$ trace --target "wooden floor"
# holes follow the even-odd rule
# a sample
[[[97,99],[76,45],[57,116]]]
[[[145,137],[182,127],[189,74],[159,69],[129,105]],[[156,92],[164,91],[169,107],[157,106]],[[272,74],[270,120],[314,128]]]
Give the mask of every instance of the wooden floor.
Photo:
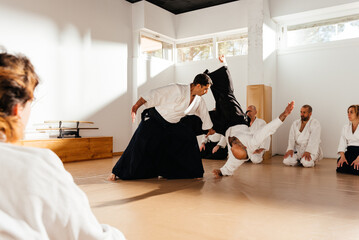
[[[118,158],[69,163],[65,164],[66,169],[73,175],[77,184],[84,190],[88,197],[93,211],[101,223],[106,223],[116,227],[122,231],[128,239],[145,240],[243,240],[247,239],[274,240],[316,239],[321,240],[355,240],[359,239],[359,177],[335,173],[335,159],[324,159],[314,168],[307,169],[300,167],[285,167],[279,155],[259,165],[248,163],[242,165],[233,176],[217,180],[212,177],[211,170],[223,165],[225,161],[204,160],[205,174],[202,180],[189,179],[185,180],[171,180],[157,179],[109,182],[105,179]]]

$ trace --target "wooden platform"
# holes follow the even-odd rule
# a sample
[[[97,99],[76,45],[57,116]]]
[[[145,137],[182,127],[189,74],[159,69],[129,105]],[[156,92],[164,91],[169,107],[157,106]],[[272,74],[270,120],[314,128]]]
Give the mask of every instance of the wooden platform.
[[[68,162],[86,160],[93,159],[108,158],[112,157],[113,147],[113,137],[88,137],[84,138],[68,138],[35,140],[24,140],[19,142],[19,145],[31,147],[48,148],[55,152],[60,158],[64,162]]]

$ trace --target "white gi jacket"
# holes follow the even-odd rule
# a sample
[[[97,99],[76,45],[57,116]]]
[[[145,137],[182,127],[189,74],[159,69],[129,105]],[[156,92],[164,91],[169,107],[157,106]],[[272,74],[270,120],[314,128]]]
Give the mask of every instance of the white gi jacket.
[[[220,170],[223,175],[233,175],[234,171],[242,164],[249,159],[239,160],[234,157],[231,148],[230,144],[228,142],[228,137],[233,136],[237,137],[241,141],[243,145],[247,147],[247,153],[249,158],[251,158],[253,152],[261,146],[261,144],[281,126],[283,122],[278,118],[276,118],[255,132],[251,132],[247,125],[236,125],[231,127],[226,131],[226,135],[225,137],[227,142],[228,150],[228,159],[224,166]]]
[[[125,239],[122,233],[118,230],[107,225],[101,225],[91,211],[88,200],[85,194],[74,182],[72,177],[64,168],[60,159],[51,150],[17,146],[7,143],[0,143],[0,216],[0,239],[40,239],[44,240],[49,239],[53,240],[76,239],[90,240],[101,239]]]
[[[218,142],[218,144],[216,144],[223,148],[225,148],[226,142],[225,137],[221,134],[215,133],[211,135],[210,134],[207,138],[206,135],[203,135],[201,143],[202,144],[204,143],[205,144],[210,141],[213,142]]]
[[[266,125],[266,122],[262,119],[256,118],[250,127],[249,130],[253,133],[257,131],[262,128],[262,127]],[[267,137],[264,142],[260,145],[259,149],[262,148],[266,150],[264,151],[268,151],[270,147],[270,137]]]
[[[297,151],[297,156],[300,157],[305,153],[303,152],[308,152],[311,154],[318,156],[318,160],[322,159],[322,150],[320,146],[321,139],[320,138],[321,130],[321,126],[318,120],[314,119],[315,118],[310,118],[302,132],[299,131],[301,126],[301,119],[294,121],[291,127],[289,135],[288,146],[287,151],[290,150]]]
[[[151,107],[155,107],[156,109],[164,119],[171,123],[176,123],[180,121],[180,119],[186,115],[196,115],[201,118],[202,122],[202,129],[210,129],[213,125],[211,120],[205,103],[201,96],[196,96],[190,105],[190,85],[175,84],[171,84],[160,88],[154,89],[143,95],[142,94],[142,98],[146,100],[145,106],[148,108]]]
[[[351,122],[345,125],[344,126],[342,130],[338,148],[338,153],[341,152],[346,152],[348,146],[359,146],[359,132],[358,127],[356,130],[353,135],[352,130],[352,124]]]

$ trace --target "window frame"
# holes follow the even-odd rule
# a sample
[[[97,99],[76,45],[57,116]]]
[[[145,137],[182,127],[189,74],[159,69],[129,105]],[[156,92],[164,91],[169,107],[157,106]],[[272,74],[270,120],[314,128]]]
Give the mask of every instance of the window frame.
[[[351,20],[353,16],[359,16],[359,3],[354,3],[338,6],[315,10],[288,15],[276,17],[272,18],[277,24],[277,38],[278,54],[300,51],[317,49],[330,48],[344,46],[346,43],[352,45],[357,45],[359,42],[359,37],[352,38],[340,39],[332,41],[312,43],[303,45],[288,46],[287,41],[288,43],[287,34],[288,28],[295,28],[299,26],[311,26],[319,24],[322,25],[329,25],[334,23],[338,24],[347,22]]]
[[[141,58],[144,58],[148,60],[154,59],[158,59],[171,62],[175,62],[175,41],[166,36],[155,33],[145,30],[141,30],[139,33],[139,54]],[[159,41],[167,44],[171,44],[172,46],[172,54],[171,59],[161,58],[158,57],[145,55],[141,50],[141,40],[142,36],[152,39],[156,41]]]

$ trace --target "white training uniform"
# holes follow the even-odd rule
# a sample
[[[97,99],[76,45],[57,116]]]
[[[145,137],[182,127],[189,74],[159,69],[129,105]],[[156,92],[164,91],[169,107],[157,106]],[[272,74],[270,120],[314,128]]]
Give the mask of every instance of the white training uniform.
[[[222,175],[226,176],[233,175],[234,171],[248,159],[240,160],[236,159],[233,155],[230,144],[228,142],[228,137],[233,136],[237,137],[241,141],[243,145],[247,147],[247,154],[250,159],[253,155],[252,153],[261,146],[266,139],[271,135],[275,133],[277,129],[281,126],[283,122],[278,118],[277,118],[272,121],[256,131],[257,132],[251,132],[248,126],[244,125],[236,125],[229,128],[226,132],[225,140],[227,140],[228,152],[228,159],[224,166],[220,170]]]
[[[323,158],[323,153],[320,144],[321,126],[318,120],[314,119],[315,118],[310,118],[302,132],[299,131],[301,126],[301,119],[294,121],[291,127],[289,135],[288,146],[287,151],[292,150],[298,153],[294,153],[292,157],[290,155],[282,161],[286,165],[294,166],[298,164],[298,160],[305,167],[314,167],[317,162]],[[311,156],[311,160],[309,161],[301,157],[305,152],[309,152]]]
[[[0,143],[0,217],[0,239],[40,239],[44,240],[48,239],[55,240],[73,239],[90,240],[109,239],[126,239],[120,231],[115,228],[99,223],[92,212],[87,198],[85,194],[74,182],[72,177],[65,169],[60,159],[51,150],[17,146],[7,143]]]
[[[359,146],[359,132],[358,127],[354,133],[352,133],[352,123],[350,122],[344,126],[342,130],[338,148],[338,153],[341,152],[346,152],[348,146]]]
[[[251,158],[250,159],[252,162],[257,164],[262,162],[263,160],[263,156],[266,150],[267,151],[268,151],[270,147],[270,137],[269,137],[265,139],[265,140],[260,146],[258,149],[266,149],[260,153],[256,154],[252,154]],[[250,127],[249,130],[254,133],[255,132],[262,128],[262,127],[266,125],[266,122],[262,119],[256,118]]]
[[[196,115],[201,118],[202,122],[202,129],[209,129],[213,126],[208,110],[204,101],[201,96],[196,95],[191,104],[190,103],[190,85],[175,84],[171,84],[166,86],[154,89],[141,96],[146,101],[145,106],[147,108],[154,107],[163,118],[167,121],[171,123],[175,123],[179,122],[181,118],[187,115]]]
[[[226,143],[225,137],[222,134],[216,133],[213,134],[208,136],[204,135],[203,135],[202,139],[201,144],[205,144],[210,141],[213,142],[218,142],[218,144],[216,144],[223,148],[225,147]]]

